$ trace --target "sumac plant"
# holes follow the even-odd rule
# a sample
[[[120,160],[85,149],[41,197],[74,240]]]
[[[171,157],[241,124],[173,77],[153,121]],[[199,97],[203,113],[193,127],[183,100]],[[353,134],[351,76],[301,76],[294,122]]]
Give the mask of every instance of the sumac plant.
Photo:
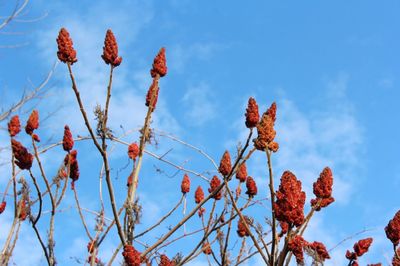
[[[21,132],[21,121],[19,116],[13,116],[8,123],[11,153],[11,174],[0,204],[0,214],[6,211],[13,212],[13,220],[1,252],[1,265],[8,265],[18,241],[21,223],[28,223],[33,230],[48,265],[56,265],[58,251],[55,231],[61,230],[54,218],[65,214],[59,209],[67,193],[72,192],[78,212],[76,216],[81,222],[86,234],[87,247],[74,247],[88,251],[83,263],[93,265],[118,264],[118,260],[128,266],[151,265],[165,266],[190,264],[200,257],[206,258],[210,265],[239,265],[258,255],[263,264],[272,266],[293,264],[304,265],[306,260],[314,265],[320,265],[332,258],[322,239],[306,239],[304,234],[311,219],[333,203],[332,190],[334,179],[333,172],[327,165],[313,183],[313,197],[307,197],[300,178],[288,169],[280,176],[273,176],[272,156],[279,156],[279,145],[276,141],[277,104],[273,102],[267,110],[260,110],[255,98],[249,98],[243,121],[248,130],[248,135],[239,146],[234,148],[234,153],[222,150],[219,163],[214,161],[206,152],[181,140],[180,143],[198,152],[213,164],[214,171],[195,172],[149,151],[155,131],[150,125],[156,108],[160,90],[159,83],[167,75],[166,48],[161,48],[155,57],[149,73],[152,79],[147,94],[143,96],[143,104],[148,108],[143,124],[138,133],[138,139],[132,139],[129,143],[115,137],[108,124],[112,91],[113,72],[124,62],[118,53],[117,41],[112,31],[108,30],[105,37],[102,58],[110,70],[104,105],[95,107],[96,125],[88,117],[72,68],[79,61],[68,31],[62,27],[57,38],[58,51],[56,56],[66,66],[72,86],[72,92],[76,99],[87,132],[74,139],[73,129],[64,124],[64,135],[58,137],[60,141],[43,148],[38,146],[41,130],[38,110],[34,110],[26,121],[25,133]],[[176,193],[181,196],[179,202],[152,224],[140,224],[145,230],[137,230],[142,209],[139,201],[142,165],[146,156],[150,156],[177,169],[180,178],[165,181],[176,182]],[[101,210],[95,213],[95,229],[89,228],[78,197],[80,177],[80,167],[89,167],[79,163],[79,144],[82,140],[90,143],[98,153],[92,160],[101,158],[100,178],[87,177],[104,184],[104,196],[101,200]],[[110,146],[125,150],[126,158],[133,167],[122,183],[114,177],[110,157]],[[266,195],[260,195],[260,189],[247,166],[255,153],[264,154],[266,168],[265,179],[268,186]],[[386,236],[393,244],[393,265],[400,265],[400,210],[385,228]],[[41,158],[44,152],[61,146],[64,153],[59,169],[54,173],[46,173]],[[367,252],[373,241],[372,237],[358,240],[343,256],[348,259],[348,265],[358,265],[359,258]],[[105,238],[117,239],[118,244],[112,249],[113,255],[106,262],[102,256]],[[157,228],[158,237],[141,239]],[[124,191],[124,199],[116,198],[115,190]],[[21,143],[28,138],[31,143]],[[170,217],[176,217],[172,225]],[[177,211],[183,208],[183,215]],[[184,246],[186,251],[178,250]]]

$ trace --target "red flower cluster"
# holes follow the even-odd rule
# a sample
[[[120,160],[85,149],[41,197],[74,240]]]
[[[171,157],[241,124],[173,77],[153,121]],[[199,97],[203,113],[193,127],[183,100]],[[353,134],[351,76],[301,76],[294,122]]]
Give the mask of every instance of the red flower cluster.
[[[15,136],[21,131],[21,126],[20,122],[19,117],[20,116],[16,115],[11,118],[9,123],[8,124],[8,131],[10,135],[10,137],[14,137]]]
[[[14,139],[11,139],[12,149],[13,154],[15,158],[15,162],[20,169],[23,170],[28,170],[31,168],[33,160],[33,155],[29,153],[27,149],[19,142]]]
[[[250,175],[248,178],[247,176],[246,186],[247,190],[246,193],[249,197],[250,198],[254,197],[257,193],[257,186],[255,181]]]
[[[300,226],[304,221],[304,207],[306,195],[302,190],[301,181],[297,180],[295,175],[289,171],[285,171],[282,176],[280,185],[279,189],[276,193],[276,201],[273,206],[273,209],[277,220],[281,222],[289,224],[291,226]]]
[[[213,252],[212,251],[210,244],[207,242],[205,242],[202,247],[202,250],[204,254],[209,255]]]
[[[355,252],[350,252],[348,249],[346,252],[346,258],[351,261],[353,261],[353,265],[352,263],[353,266],[355,261],[356,265],[358,265],[357,261],[358,257],[360,257],[367,252],[368,252],[368,250],[373,241],[373,239],[371,238],[367,238],[365,239],[359,240],[359,241],[355,243],[353,247],[354,251]]]
[[[0,214],[3,213],[6,207],[6,202],[4,201],[0,203]]]
[[[188,175],[186,174],[185,174],[182,180],[181,185],[181,192],[184,194],[188,193],[190,190],[190,179]]]
[[[219,172],[224,176],[228,176],[232,169],[231,163],[231,159],[230,155],[228,151],[225,151],[221,159],[219,168]]]
[[[31,114],[28,119],[27,124],[25,128],[25,130],[28,135],[32,135],[33,131],[37,129],[39,126],[39,115],[37,110],[33,110]]]
[[[248,106],[245,113],[246,121],[245,123],[247,128],[252,128],[256,126],[259,121],[259,112],[257,103],[255,99],[251,97],[250,97],[248,101]]]
[[[163,255],[160,256],[160,263],[157,265],[162,266],[175,266],[175,262],[170,260],[167,256],[163,254]]]
[[[73,43],[68,32],[65,28],[62,28],[59,33],[57,40],[58,48],[57,57],[58,55],[59,60],[65,63],[70,63],[71,65],[76,62],[77,62],[76,53],[76,52],[73,47]]]
[[[312,199],[311,202],[311,206],[315,208],[316,212],[322,210],[320,209],[327,206],[333,202],[334,202],[334,198],[330,195],[332,195],[333,177],[331,169],[329,167],[325,167],[317,180],[313,185],[313,191],[316,197],[316,199]]]
[[[79,171],[79,167],[77,159],[77,152],[76,150],[72,150],[69,155],[70,171],[70,177],[73,181],[74,182],[78,180],[79,178],[80,173]]]
[[[134,247],[128,244],[127,243],[124,247],[124,252],[123,250],[122,255],[127,266],[140,266],[141,262],[141,261],[140,257],[141,253],[137,251]]]
[[[158,99],[159,90],[158,81],[154,79],[146,95],[146,101],[145,105],[148,107],[150,107],[150,105],[153,109],[154,110],[156,106]],[[153,95],[154,93],[154,97]]]
[[[72,134],[68,125],[65,125],[64,130],[63,143],[63,149],[68,152],[72,149],[74,145],[74,141],[72,135]]]
[[[296,259],[296,262],[299,264],[304,264],[304,256],[303,249],[307,244],[307,243],[301,236],[297,235],[296,234],[288,243],[288,250],[292,252]]]
[[[130,159],[135,160],[136,160],[136,159],[139,154],[139,148],[137,144],[138,143],[133,143],[128,146],[128,155]]]
[[[274,129],[274,125],[276,118],[276,105],[274,102],[270,107],[263,115],[261,119],[260,123],[257,124],[257,128],[258,136],[254,141],[255,148],[259,150],[263,151],[271,145],[274,146],[272,143],[276,135],[276,131]],[[277,147],[273,147],[272,146],[271,151],[272,149]]]
[[[161,77],[165,76],[167,73],[166,59],[165,52],[165,47],[161,48],[159,52],[155,58],[153,63],[152,68],[150,72],[152,77],[154,78],[158,75],[157,74]]]
[[[245,163],[244,162],[240,164],[236,173],[236,177],[239,181],[240,182],[245,182],[248,175],[247,172],[247,168]]]
[[[220,179],[216,176],[213,176],[213,177],[210,183],[210,188],[208,189],[209,193],[213,193],[221,184],[221,183]],[[216,200],[220,200],[222,197],[222,190],[220,190],[220,191],[212,197]]]
[[[102,57],[106,64],[109,64],[115,67],[120,65],[122,61],[122,58],[118,56],[118,46],[115,37],[113,33],[109,28],[106,33],[106,35],[103,48],[103,53]]]
[[[245,224],[242,219],[239,219],[237,229],[237,233],[239,237],[242,237],[249,236],[249,234],[248,230],[246,230]],[[251,223],[252,222],[250,218],[246,216],[244,216],[246,224],[249,226]]]
[[[202,201],[204,200],[204,193],[202,188],[200,187],[202,186],[198,186],[195,192],[195,203],[198,204]]]
[[[25,196],[23,196],[23,198],[19,201],[18,206],[19,211],[18,216],[18,218],[22,221],[23,221],[27,218],[29,210],[27,204],[27,203],[29,204],[25,198]]]
[[[385,228],[386,235],[388,239],[392,242],[394,246],[397,246],[399,244],[400,238],[400,211],[398,211],[395,215],[393,219],[389,221],[388,225]]]
[[[324,244],[320,242],[315,241],[313,242],[308,244],[307,247],[315,252],[315,254],[317,257],[319,261],[323,261],[326,259],[330,259],[329,253],[328,252]]]

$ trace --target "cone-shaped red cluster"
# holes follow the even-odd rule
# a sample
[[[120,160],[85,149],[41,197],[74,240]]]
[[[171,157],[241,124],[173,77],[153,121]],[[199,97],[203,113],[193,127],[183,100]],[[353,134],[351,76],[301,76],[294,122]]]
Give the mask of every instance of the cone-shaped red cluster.
[[[63,149],[68,152],[72,149],[74,145],[74,141],[72,135],[72,134],[68,125],[65,125],[64,130],[63,143]]]
[[[4,201],[0,203],[0,214],[3,213],[6,207],[6,202]]]
[[[20,116],[16,115],[11,118],[9,123],[8,124],[8,131],[10,135],[10,137],[14,137],[15,136],[21,131],[21,126],[20,122],[19,117]]]
[[[78,180],[80,175],[78,162],[77,159],[77,152],[76,150],[72,150],[69,155],[66,155],[69,157],[70,169],[70,177],[73,181],[74,182]]]
[[[397,246],[399,244],[400,238],[400,211],[398,211],[395,215],[393,219],[390,220],[388,224],[385,228],[386,235],[388,239],[392,242],[394,246]]]
[[[269,148],[269,146],[273,141],[276,135],[276,131],[274,129],[274,125],[276,118],[276,105],[274,102],[270,107],[263,115],[261,119],[260,123],[257,124],[257,128],[258,136],[254,141],[254,145],[256,149],[263,151],[267,148]],[[271,146],[271,150],[276,149],[275,145]]]
[[[135,160],[136,160],[136,159],[139,154],[139,148],[137,144],[138,143],[133,143],[128,146],[128,155],[130,159]]]
[[[326,259],[330,259],[329,253],[328,252],[324,244],[320,242],[315,241],[309,244],[306,246],[314,251],[316,256],[318,257],[319,261],[323,261],[322,262]]]
[[[242,219],[239,219],[237,229],[237,233],[239,237],[242,237],[249,236],[249,232],[246,228],[245,224]],[[250,217],[244,216],[246,223],[249,226],[251,223]]]
[[[329,167],[325,167],[317,180],[313,185],[313,191],[316,197],[316,199],[312,199],[311,202],[311,206],[315,208],[316,212],[327,206],[333,202],[334,202],[334,198],[330,195],[332,195],[333,177],[331,169]]]
[[[156,57],[155,56],[154,60],[151,71],[150,70],[151,75],[153,78],[157,76],[157,74],[161,77],[165,76],[167,73],[166,58],[165,53],[165,49],[164,47],[160,49],[160,50]]]
[[[195,203],[198,204],[202,201],[204,200],[204,192],[201,186],[198,186],[195,192]]]
[[[356,265],[358,265],[358,264],[357,259],[366,253],[367,253],[369,248],[373,241],[373,239],[371,238],[367,238],[365,239],[359,240],[359,241],[355,243],[353,247],[354,251],[355,252],[350,252],[348,249],[346,252],[346,258],[352,262],[353,264],[351,265],[354,265],[354,263],[357,263]]]
[[[128,244],[127,243],[124,247],[124,252],[123,250],[122,255],[127,266],[139,266],[141,265],[141,261],[140,257],[141,253],[137,251],[134,247]]]
[[[205,242],[202,247],[202,250],[204,254],[209,255],[213,252],[212,251],[210,244],[207,242]]]
[[[225,151],[221,159],[219,169],[220,173],[224,176],[228,176],[231,171],[232,168],[231,163],[231,159],[230,155],[228,151]]]
[[[259,112],[257,103],[255,99],[251,97],[250,97],[248,101],[248,106],[245,113],[246,121],[245,120],[246,127],[251,128],[255,127],[259,121]]]
[[[33,110],[31,114],[28,119],[27,124],[25,128],[25,130],[28,135],[32,135],[33,131],[37,129],[39,126],[39,115],[37,110]]]
[[[190,179],[188,175],[186,174],[185,173],[181,183],[181,192],[184,194],[188,193],[190,190]]]
[[[175,262],[170,260],[167,256],[163,254],[163,255],[160,256],[160,263],[157,265],[162,266],[175,266]]]
[[[245,182],[247,178],[248,175],[247,170],[246,164],[244,162],[240,164],[236,173],[236,177],[239,181],[240,182]]]
[[[77,62],[76,53],[76,52],[73,47],[73,43],[68,32],[65,28],[62,28],[59,33],[57,40],[58,48],[57,55],[60,61],[64,62],[65,63],[70,63],[71,65],[76,62]]]
[[[292,252],[296,259],[297,264],[299,264],[303,265],[304,263],[304,256],[303,249],[306,245],[307,243],[301,236],[297,235],[296,234],[288,243],[288,250]]]
[[[106,35],[103,48],[103,53],[102,57],[106,64],[109,64],[115,67],[120,65],[122,61],[122,58],[118,56],[118,46],[115,37],[113,33],[109,28],[106,33]]]
[[[216,176],[213,176],[213,177],[210,183],[210,188],[208,189],[209,193],[213,193],[221,184],[221,180]],[[221,190],[212,197],[216,200],[220,200],[222,197],[222,190]]]
[[[250,198],[254,197],[257,193],[257,186],[255,181],[250,175],[248,178],[247,176],[246,186],[247,190],[246,193],[249,197]]]
[[[156,106],[158,99],[159,89],[158,82],[155,80],[154,79],[146,95],[146,101],[145,105],[148,107],[150,107],[150,105],[153,109],[154,110]]]
[[[28,170],[31,168],[33,160],[33,155],[29,153],[27,149],[19,142],[14,139],[11,139],[12,149],[13,154],[15,158],[15,162],[20,169],[23,170]]]

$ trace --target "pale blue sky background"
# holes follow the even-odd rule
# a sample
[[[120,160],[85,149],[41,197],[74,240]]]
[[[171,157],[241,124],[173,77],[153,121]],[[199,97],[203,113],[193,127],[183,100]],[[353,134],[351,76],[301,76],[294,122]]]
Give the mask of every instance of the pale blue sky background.
[[[358,238],[370,236],[375,237],[370,253],[360,260],[361,264],[381,262],[387,264],[392,255],[392,248],[382,229],[399,208],[398,191],[400,185],[399,164],[400,153],[398,116],[399,82],[399,21],[400,3],[396,1],[250,1],[119,1],[51,1],[37,0],[29,4],[24,19],[31,19],[47,14],[46,18],[33,23],[13,23],[4,31],[24,33],[20,35],[0,34],[0,46],[24,44],[21,48],[12,49],[0,48],[0,104],[3,109],[16,100],[24,89],[41,82],[56,61],[56,38],[60,27],[66,27],[72,36],[78,55],[78,62],[73,68],[89,114],[96,103],[103,103],[108,70],[100,57],[106,29],[111,28],[117,38],[123,62],[115,71],[114,93],[111,105],[111,125],[117,136],[128,130],[139,128],[145,114],[144,97],[150,82],[149,70],[154,56],[162,45],[167,48],[168,75],[162,79],[160,96],[153,125],[158,128],[205,149],[217,162],[226,148],[233,154],[237,143],[245,140],[246,130],[243,117],[248,97],[255,96],[262,112],[275,100],[278,106],[276,128],[281,149],[274,157],[276,180],[287,169],[293,171],[303,183],[309,200],[312,196],[312,184],[324,166],[331,166],[335,177],[334,194],[336,202],[315,216],[306,235],[307,240],[321,240],[330,248],[346,237],[367,228],[374,230],[343,244],[332,252],[333,260],[326,265],[345,265],[344,253]],[[55,142],[61,138],[64,124],[69,124],[75,136],[86,134],[71,90],[66,67],[59,63],[48,87],[49,97],[37,105],[42,117],[59,110],[42,124],[38,134],[44,139],[51,136]],[[143,170],[139,192],[144,206],[143,225],[149,224],[179,199],[179,184],[183,172],[172,178],[156,172],[156,168],[161,167],[170,175],[175,171],[153,159],[146,159],[147,167]],[[72,193],[68,191],[63,219],[58,221],[56,250],[61,266],[76,263],[70,257],[86,258],[86,240],[74,208]],[[92,162],[98,157],[91,145],[77,144],[82,175],[77,184],[84,207],[97,210],[97,178],[100,165]],[[213,171],[212,165],[196,153],[158,137],[160,145],[149,149],[160,155],[174,147],[168,158],[198,172]],[[113,173],[119,199],[124,199],[127,161],[125,146],[117,146],[113,156]],[[249,174],[255,177],[262,193],[266,194],[267,176],[264,156],[256,155],[249,165]],[[59,166],[64,155],[59,149],[44,159],[50,173]],[[36,252],[29,264],[24,256],[13,257],[17,265],[41,265],[44,261]],[[19,245],[31,243],[40,248],[27,225]],[[109,239],[99,257],[108,259],[117,240]],[[3,0],[0,4],[0,15],[8,15],[9,7]],[[1,224],[10,223],[11,212],[0,216]],[[1,147],[8,143],[6,131],[0,131]],[[173,248],[164,250],[169,254],[184,248],[179,244]],[[131,134],[123,139],[129,142],[137,140],[137,134]],[[193,190],[197,184],[207,185],[193,175]],[[167,225],[146,240],[152,243],[152,238],[164,232]],[[259,208],[258,215],[268,214],[268,209]],[[196,220],[188,227],[192,229],[199,225]],[[205,262],[205,257],[199,256],[199,265]],[[187,200],[193,205],[191,194]]]

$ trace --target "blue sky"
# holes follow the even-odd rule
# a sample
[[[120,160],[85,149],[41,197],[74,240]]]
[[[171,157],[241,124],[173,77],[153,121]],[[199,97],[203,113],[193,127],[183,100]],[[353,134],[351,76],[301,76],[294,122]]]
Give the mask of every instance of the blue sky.
[[[244,112],[248,97],[255,96],[262,112],[275,100],[278,106],[276,129],[281,149],[274,157],[275,173],[277,180],[284,170],[292,170],[303,183],[309,200],[312,196],[312,184],[324,166],[331,166],[335,177],[334,194],[336,202],[317,215],[306,235],[310,241],[321,240],[331,247],[346,237],[366,228],[374,229],[360,237],[375,236],[371,252],[361,260],[362,264],[389,261],[392,255],[390,242],[385,238],[383,228],[400,207],[396,197],[400,182],[398,159],[400,155],[398,115],[399,57],[400,38],[398,29],[400,5],[399,1],[280,1],[251,1],[245,4],[239,1],[119,1],[115,3],[108,1],[49,1],[39,0],[29,3],[24,19],[38,18],[47,13],[46,18],[30,23],[13,23],[4,31],[24,33],[20,35],[0,34],[0,46],[23,44],[19,49],[0,48],[0,106],[5,108],[19,97],[23,90],[41,82],[57,60],[55,39],[61,27],[66,27],[72,36],[79,60],[74,69],[80,89],[89,113],[96,103],[103,103],[108,71],[100,56],[106,29],[111,28],[117,38],[123,62],[116,70],[111,109],[111,126],[117,134],[136,129],[140,127],[145,113],[144,96],[150,83],[149,68],[158,49],[163,46],[167,48],[168,75],[162,79],[160,97],[153,124],[158,129],[172,134],[206,150],[217,162],[226,148],[233,154],[239,141],[245,141]],[[59,63],[48,87],[48,97],[36,105],[43,117],[57,110],[55,114],[42,123],[40,135],[53,141],[61,138],[64,124],[70,124],[75,136],[86,132],[71,91],[66,67]],[[174,170],[148,157],[139,191],[144,206],[143,223],[149,223],[179,199],[178,187],[182,174],[172,177],[157,173],[156,168],[161,167],[170,175]],[[72,265],[71,255],[84,259],[87,241],[73,208],[63,212],[69,220],[60,221],[58,227],[63,227],[56,249],[62,265]],[[90,143],[77,145],[82,172],[78,185],[83,203],[87,208],[98,209],[93,182],[97,182],[99,167]],[[168,158],[198,172],[213,171],[212,165],[199,155],[159,136],[159,145],[148,148],[159,154],[174,148]],[[124,146],[116,146],[113,155],[115,184],[122,186],[118,194],[123,199],[127,159]],[[261,192],[266,194],[267,176],[264,156],[256,155],[249,164],[249,173],[255,177]],[[332,252],[334,259],[326,265],[344,265],[344,253],[359,237],[346,242]],[[45,157],[49,173],[57,168],[63,157],[62,151],[56,151]],[[30,234],[32,230],[27,225],[25,229],[27,243],[36,243]],[[8,143],[6,131],[0,131],[0,144]],[[138,133],[133,133],[123,139],[128,142],[138,139]],[[0,216],[0,221],[7,223],[11,217],[10,213]],[[28,265],[24,258],[15,257],[17,265]],[[1,15],[6,15],[7,4],[0,2]],[[110,239],[105,245],[113,249],[117,239]],[[65,206],[74,206],[71,192]],[[193,176],[193,184],[206,184]],[[36,266],[44,262],[40,257],[35,257]],[[204,257],[199,257],[199,265],[205,262]],[[104,251],[104,257],[110,256],[109,251]],[[20,112],[21,117],[27,117],[26,113]]]

